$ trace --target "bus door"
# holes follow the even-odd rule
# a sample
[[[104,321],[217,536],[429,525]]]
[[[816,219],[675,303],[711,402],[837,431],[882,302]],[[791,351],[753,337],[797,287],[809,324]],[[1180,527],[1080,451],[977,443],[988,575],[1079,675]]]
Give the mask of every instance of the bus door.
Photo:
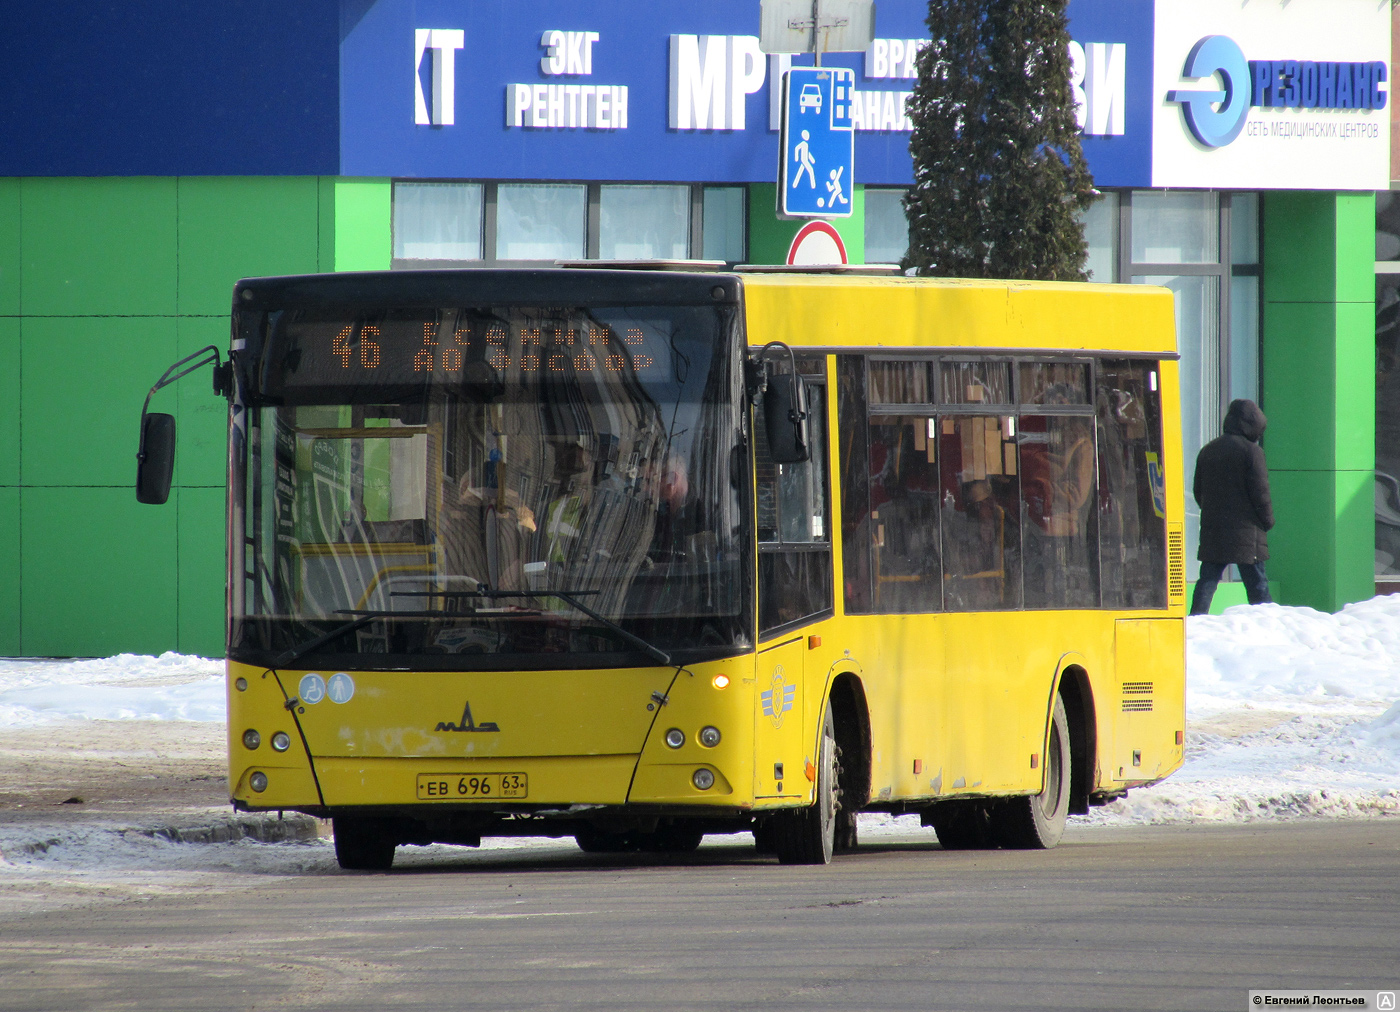
[[[807,385],[809,461],[780,465],[772,460],[762,424],[755,427],[756,522],[758,545],[758,610],[760,646],[755,658],[755,797],[806,797],[812,787],[805,774],[807,761],[814,762],[815,723],[823,718],[815,707],[825,699],[805,699],[809,692],[821,694],[825,670],[806,672],[807,637],[813,622],[829,616],[833,608],[833,573],[830,528],[825,360],[822,356],[799,356],[796,361]],[[815,682],[806,687],[805,676],[810,674]]]
[[[764,648],[756,655],[755,678],[758,704],[755,708],[755,731],[754,793],[757,798],[804,796],[810,787],[805,772],[807,762],[815,762],[808,738],[804,733],[804,663],[807,650],[804,635],[781,637],[771,646]]]

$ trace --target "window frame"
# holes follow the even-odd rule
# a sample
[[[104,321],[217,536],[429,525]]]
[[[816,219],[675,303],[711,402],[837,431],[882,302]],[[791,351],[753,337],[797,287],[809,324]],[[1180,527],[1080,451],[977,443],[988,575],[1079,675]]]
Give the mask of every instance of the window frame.
[[[704,250],[704,202],[706,189],[739,189],[744,191],[741,203],[744,213],[744,221],[740,229],[743,245],[740,258],[726,264],[731,265],[744,262],[748,255],[748,194],[746,185],[714,182],[678,183],[672,180],[610,180],[588,181],[560,179],[499,180],[432,178],[401,178],[391,182],[391,230],[392,226],[392,187],[400,184],[451,183],[478,185],[482,186],[481,259],[467,260],[391,258],[390,270],[525,267],[555,266],[555,260],[502,259],[497,257],[497,233],[498,190],[501,185],[527,183],[586,186],[584,259],[599,259],[601,232],[601,194],[604,186],[686,186],[689,190],[689,205],[687,253],[688,259],[702,259]],[[396,241],[391,234],[391,251]]]
[[[936,418],[999,415],[1015,418],[1019,438],[1022,416],[1086,418],[1093,434],[1095,497],[1097,493],[1100,453],[1096,399],[1102,360],[1141,360],[1160,372],[1163,356],[1127,352],[1037,351],[994,351],[983,356],[966,351],[915,350],[899,353],[850,349],[834,353],[863,359],[865,418],[843,420],[868,427],[870,418],[909,415]],[[1010,371],[1011,403],[988,402],[949,404],[941,401],[940,369],[944,362],[975,362],[1005,363]],[[1086,400],[1079,404],[1036,405],[1024,399],[1020,365],[1037,363],[1071,363],[1087,366]],[[931,401],[915,403],[880,403],[870,399],[872,362],[909,362],[932,363]],[[1095,523],[1091,564],[1096,587],[1095,604],[1071,609],[1059,606],[1029,608],[1025,605],[1024,572],[1017,605],[1004,611],[1087,610],[1123,610],[1105,605],[1102,578],[1102,532]],[[841,589],[843,614],[858,615],[907,614],[903,612],[883,612],[873,608],[874,592],[867,595],[873,604],[870,610],[849,611],[844,578]],[[848,550],[845,545],[847,462],[840,460],[843,509],[843,561]],[[1164,433],[1160,431],[1162,413],[1159,406],[1157,443],[1165,453]],[[945,592],[941,610],[921,614],[951,614]],[[1020,446],[1018,441],[1017,472],[1021,472]],[[865,550],[873,552],[873,545],[866,543]],[[940,560],[941,571],[947,560]]]

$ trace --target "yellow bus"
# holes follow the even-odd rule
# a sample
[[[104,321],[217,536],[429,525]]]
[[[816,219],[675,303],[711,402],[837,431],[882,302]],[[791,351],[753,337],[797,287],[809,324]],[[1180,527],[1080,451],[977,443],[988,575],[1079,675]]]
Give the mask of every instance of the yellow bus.
[[[1183,761],[1185,580],[1178,373],[1170,292],[1145,286],[943,280],[833,273],[486,269],[254,279],[236,285],[230,363],[217,369],[215,386],[229,396],[228,549],[229,792],[240,811],[294,810],[330,819],[343,868],[387,869],[401,844],[478,844],[483,836],[572,836],[585,851],[690,851],[706,833],[752,832],[757,847],[786,863],[823,863],[857,844],[857,812],[919,813],[945,847],[1053,847],[1067,818],[1165,777]],[[163,502],[174,440],[173,419],[143,412],[139,498]]]

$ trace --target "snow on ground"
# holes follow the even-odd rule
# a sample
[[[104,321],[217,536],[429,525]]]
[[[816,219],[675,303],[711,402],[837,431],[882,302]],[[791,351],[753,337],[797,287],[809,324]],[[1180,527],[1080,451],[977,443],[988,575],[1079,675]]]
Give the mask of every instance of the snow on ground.
[[[1268,819],[1400,815],[1400,594],[1350,605],[1336,615],[1277,605],[1229,608],[1222,616],[1189,618],[1186,763],[1166,781],[1072,821],[1081,825],[1127,825],[1175,822],[1235,822]],[[49,846],[34,848],[36,826],[0,823],[0,898],[9,893],[11,910],[23,908],[30,872],[52,884],[56,874],[79,903],[92,892],[115,888],[110,874],[87,882],[85,868],[96,865],[127,879],[123,896],[179,887],[184,878],[215,888],[221,876],[239,869],[269,875],[332,872],[333,852],[327,840],[271,845],[250,841],[197,848],[99,825],[65,828]],[[127,655],[85,662],[0,660],[0,733],[85,721],[223,721],[225,711],[222,662],[168,653],[156,658]],[[499,851],[528,847],[557,857],[576,849],[566,840],[487,841],[481,852],[449,848],[404,848],[401,862],[441,860],[448,852],[467,862],[500,859]],[[931,838],[914,817],[863,816],[862,836],[869,840],[916,834]],[[706,846],[725,846],[735,838],[713,837]]]
[[[223,662],[168,652],[157,657],[122,654],[111,658],[73,661],[0,659],[0,730],[48,725],[70,720],[178,720],[223,722],[226,714]]]

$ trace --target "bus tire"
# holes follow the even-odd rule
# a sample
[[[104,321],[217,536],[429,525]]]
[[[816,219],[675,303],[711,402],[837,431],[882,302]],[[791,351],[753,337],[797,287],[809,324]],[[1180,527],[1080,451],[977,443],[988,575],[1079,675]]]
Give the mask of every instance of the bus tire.
[[[828,704],[825,711],[816,767],[816,798],[811,806],[801,809],[776,813],[772,818],[774,849],[781,864],[828,864],[835,850],[836,830],[840,808],[839,773],[837,762],[834,721]]]
[[[1000,844],[1004,847],[1018,849],[1047,849],[1055,846],[1061,838],[1065,827],[1071,792],[1071,758],[1067,715],[1062,701],[1057,695],[1044,764],[1045,786],[1039,795],[1011,799],[998,806],[993,813],[993,825]]]
[[[942,849],[949,850],[987,849],[995,845],[992,829],[991,806],[986,802],[975,800],[953,800],[935,804],[927,811],[924,821],[926,825],[932,825]]]
[[[332,821],[334,845],[338,864],[343,870],[386,871],[392,867],[396,846],[396,841],[389,828],[382,820],[363,818],[335,817]]]

